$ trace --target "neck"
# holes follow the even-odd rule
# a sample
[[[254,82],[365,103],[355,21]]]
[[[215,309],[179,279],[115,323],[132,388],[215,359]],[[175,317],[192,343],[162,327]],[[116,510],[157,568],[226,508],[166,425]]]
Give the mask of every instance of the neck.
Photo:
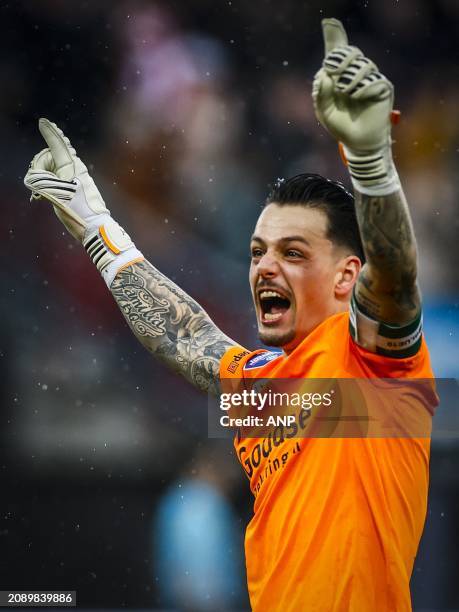
[[[303,335],[297,338],[295,337],[291,342],[286,345],[282,347],[283,352],[287,355],[291,354],[310,334],[329,318],[338,314],[349,311],[350,301],[342,302],[335,301],[335,307],[329,313],[320,320]]]

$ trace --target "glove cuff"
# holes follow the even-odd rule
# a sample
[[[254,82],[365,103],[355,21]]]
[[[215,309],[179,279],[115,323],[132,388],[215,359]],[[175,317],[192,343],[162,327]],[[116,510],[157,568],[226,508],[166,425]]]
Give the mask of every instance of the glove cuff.
[[[130,237],[119,224],[110,217],[103,216],[103,223],[88,230],[83,241],[83,246],[101,274],[109,288],[119,270],[130,263],[144,259],[142,253],[137,250]]]
[[[353,151],[342,144],[342,151],[344,159],[350,174],[353,187],[361,193],[373,196],[378,196],[387,195],[400,189],[400,181],[392,157],[392,151],[390,143],[382,148],[370,153]]]

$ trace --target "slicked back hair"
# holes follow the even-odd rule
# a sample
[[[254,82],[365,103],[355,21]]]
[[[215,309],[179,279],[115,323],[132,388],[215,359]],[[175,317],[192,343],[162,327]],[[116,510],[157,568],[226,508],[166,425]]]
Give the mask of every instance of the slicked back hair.
[[[303,173],[288,179],[277,179],[266,200],[265,206],[272,203],[279,205],[297,205],[320,210],[326,214],[328,221],[327,238],[337,245],[349,248],[351,254],[357,255],[363,264],[365,259],[356,216],[354,198],[352,194],[339,182],[327,179],[318,174],[308,173]]]

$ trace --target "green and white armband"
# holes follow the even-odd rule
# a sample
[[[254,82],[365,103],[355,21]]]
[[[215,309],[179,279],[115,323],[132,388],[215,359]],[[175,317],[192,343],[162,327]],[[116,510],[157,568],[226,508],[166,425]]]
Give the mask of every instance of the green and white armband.
[[[359,304],[353,294],[351,301],[349,325],[352,338],[362,347],[377,354],[392,358],[401,359],[413,356],[418,352],[422,342],[422,312],[414,320],[406,325],[392,325],[375,320],[366,311],[363,306]]]

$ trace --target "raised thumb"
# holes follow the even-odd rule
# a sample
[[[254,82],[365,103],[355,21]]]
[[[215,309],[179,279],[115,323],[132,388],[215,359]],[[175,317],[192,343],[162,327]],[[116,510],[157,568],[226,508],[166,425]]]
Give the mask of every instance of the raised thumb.
[[[39,118],[39,130],[47,144],[54,161],[56,175],[64,180],[71,180],[75,175],[75,165],[76,153],[70,142],[56,124],[45,118]]]
[[[322,19],[322,28],[324,44],[325,56],[327,56],[334,48],[348,45],[348,38],[345,30],[341,22],[334,18]]]

